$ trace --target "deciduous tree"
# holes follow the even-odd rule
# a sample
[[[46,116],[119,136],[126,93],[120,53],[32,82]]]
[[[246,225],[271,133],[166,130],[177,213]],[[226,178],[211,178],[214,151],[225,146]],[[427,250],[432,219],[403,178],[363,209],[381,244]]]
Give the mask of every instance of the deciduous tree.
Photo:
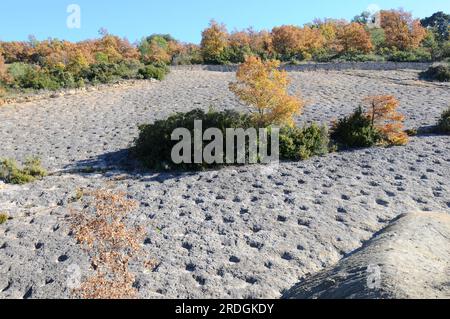
[[[336,34],[338,44],[342,51],[346,53],[368,53],[372,51],[373,47],[370,35],[362,24],[354,22],[338,28],[337,29],[337,36]]]
[[[386,45],[391,48],[396,48],[402,50],[410,50],[418,47],[426,35],[426,30],[421,25],[419,19],[413,19],[411,14],[402,10],[391,10],[389,11],[381,11],[381,27],[385,30]]]
[[[364,99],[364,101],[367,107],[367,116],[372,120],[372,126],[380,130],[385,136],[390,145],[405,145],[408,141],[408,136],[404,131],[403,126],[404,116],[396,111],[399,105],[399,101],[392,95],[382,95],[380,96],[370,96]]]
[[[225,24],[219,24],[215,21],[213,19],[210,23],[209,27],[202,32],[202,37],[201,46],[202,54],[203,58],[206,63],[218,63],[222,62],[222,55],[227,47],[228,45],[228,33]]]
[[[292,58],[292,57],[304,59],[309,59],[314,51],[319,49],[324,46],[325,39],[320,30],[307,26],[302,28],[290,25],[284,25],[286,26],[277,27],[272,30],[272,38],[275,51],[285,57]]]
[[[289,80],[286,71],[279,71],[280,62],[274,60],[262,62],[258,57],[251,56],[240,66],[237,72],[237,82],[230,83],[230,89],[241,101],[255,109],[254,118],[257,125],[261,126],[265,126],[273,124],[285,124],[292,125],[294,122],[293,117],[300,113],[305,104],[301,98],[289,95],[287,91],[288,90]]]

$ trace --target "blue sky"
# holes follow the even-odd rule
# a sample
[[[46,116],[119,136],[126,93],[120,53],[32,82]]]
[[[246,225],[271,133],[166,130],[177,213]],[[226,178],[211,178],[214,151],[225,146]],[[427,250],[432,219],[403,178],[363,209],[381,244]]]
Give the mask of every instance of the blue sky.
[[[51,37],[76,41],[97,37],[99,28],[103,27],[113,34],[128,38],[131,42],[153,33],[169,33],[179,40],[198,43],[201,37],[200,33],[207,25],[211,18],[226,24],[230,30],[246,28],[252,26],[256,29],[270,29],[275,26],[285,24],[294,24],[301,25],[311,21],[315,18],[343,18],[350,19],[367,8],[370,4],[376,4],[382,9],[386,9],[403,7],[418,17],[428,16],[437,11],[450,12],[450,0],[308,0],[178,0],[39,0],[16,0],[12,1],[0,0],[0,40],[6,41],[15,40],[26,40],[31,33],[41,40]],[[68,15],[66,7],[70,4],[78,4],[81,9],[81,29],[69,29],[66,24]]]

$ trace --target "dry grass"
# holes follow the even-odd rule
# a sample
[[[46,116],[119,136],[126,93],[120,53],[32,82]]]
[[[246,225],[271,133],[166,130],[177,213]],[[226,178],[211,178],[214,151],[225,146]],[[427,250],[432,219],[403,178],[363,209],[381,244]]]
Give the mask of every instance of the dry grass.
[[[129,264],[132,259],[138,259],[143,254],[141,245],[144,234],[143,228],[139,226],[128,227],[126,220],[126,216],[137,207],[137,202],[127,199],[125,193],[114,193],[110,191],[100,190],[84,194],[93,199],[81,212],[72,210],[71,225],[77,240],[90,254],[94,275],[86,279],[77,290],[73,290],[76,296],[85,299],[129,299],[137,297],[137,291],[133,286],[136,277],[129,271]]]

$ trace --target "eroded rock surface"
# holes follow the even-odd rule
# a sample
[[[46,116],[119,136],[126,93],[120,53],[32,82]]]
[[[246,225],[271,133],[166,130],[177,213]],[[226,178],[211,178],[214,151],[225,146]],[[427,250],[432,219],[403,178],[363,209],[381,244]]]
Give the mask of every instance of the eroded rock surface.
[[[298,284],[284,294],[283,298],[292,299],[329,298],[376,298],[419,299],[450,298],[450,213],[426,213],[422,212],[406,214],[401,216],[367,243],[361,249],[347,257],[330,269],[322,271]]]

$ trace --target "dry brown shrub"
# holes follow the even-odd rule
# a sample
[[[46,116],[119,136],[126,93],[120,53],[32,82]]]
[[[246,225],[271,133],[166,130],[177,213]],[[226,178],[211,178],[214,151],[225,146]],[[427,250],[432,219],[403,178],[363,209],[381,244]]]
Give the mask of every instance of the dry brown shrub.
[[[137,259],[142,256],[142,249],[141,245],[144,234],[143,226],[127,226],[126,216],[137,207],[137,202],[127,199],[125,193],[114,193],[110,191],[98,190],[86,194],[94,200],[81,211],[72,211],[71,220],[71,226],[78,242],[91,256],[91,265],[95,274],[86,279],[79,288],[74,290],[75,296],[85,299],[128,299],[137,297],[137,291],[133,286],[136,277],[129,271],[130,260]]]

